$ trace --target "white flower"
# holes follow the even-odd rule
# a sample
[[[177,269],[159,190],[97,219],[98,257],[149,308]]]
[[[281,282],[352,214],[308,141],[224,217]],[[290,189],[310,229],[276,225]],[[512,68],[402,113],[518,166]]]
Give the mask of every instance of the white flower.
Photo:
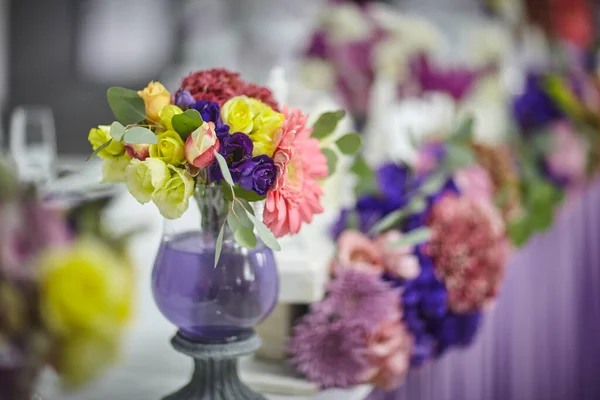
[[[348,3],[332,6],[325,10],[321,16],[321,21],[322,25],[328,33],[328,37],[335,43],[345,43],[353,41],[358,41],[366,38],[373,32],[373,26],[366,16],[357,5]]]

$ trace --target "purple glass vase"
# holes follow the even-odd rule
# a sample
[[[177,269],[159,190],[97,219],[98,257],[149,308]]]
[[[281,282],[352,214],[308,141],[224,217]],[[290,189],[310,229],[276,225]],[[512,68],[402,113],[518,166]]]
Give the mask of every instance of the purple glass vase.
[[[229,202],[224,199],[221,186],[206,186],[198,184],[194,196],[200,212],[200,218],[191,220],[185,214],[180,221],[165,221],[165,232],[156,259],[152,276],[152,286],[154,298],[160,310],[169,321],[179,328],[180,334],[192,341],[204,343],[228,343],[247,339],[253,332],[254,327],[270,314],[276,304],[279,286],[277,269],[272,251],[258,238],[256,248],[248,249],[236,243],[226,221]],[[217,238],[223,225],[224,229],[222,250],[218,264],[214,265]],[[177,228],[178,223],[184,227]]]

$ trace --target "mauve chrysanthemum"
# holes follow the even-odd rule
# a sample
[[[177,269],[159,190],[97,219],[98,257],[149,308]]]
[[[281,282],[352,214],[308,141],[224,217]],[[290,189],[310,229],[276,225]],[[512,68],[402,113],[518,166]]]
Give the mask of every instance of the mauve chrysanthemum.
[[[350,269],[341,269],[337,276],[328,286],[328,298],[322,303],[322,307],[339,312],[342,316],[363,322],[366,326],[375,326],[383,321],[396,319],[401,317],[399,309],[400,301],[400,292],[396,289],[392,288],[389,283],[380,279],[378,275],[362,271]]]
[[[365,358],[367,333],[364,325],[353,319],[341,318],[326,312],[316,310],[306,316],[295,326],[288,348],[291,364],[310,381],[319,383],[322,388],[346,388],[358,384],[368,365]]]
[[[272,93],[268,88],[252,84],[244,81],[240,78],[240,74],[232,72],[226,69],[221,68],[195,72],[184,78],[181,84],[181,89],[185,89],[193,96],[195,100],[206,100],[218,103],[220,107],[228,100],[234,97],[244,95],[259,100],[268,105],[277,111],[278,107]]]
[[[480,310],[497,296],[503,276],[509,249],[505,235],[503,224],[499,216],[490,215],[490,210],[482,208],[476,200],[468,197],[447,194],[434,204],[428,219],[428,224],[432,231],[432,237],[425,251],[434,261],[436,275],[443,280],[448,291],[448,301],[450,309],[457,313],[466,313]]]

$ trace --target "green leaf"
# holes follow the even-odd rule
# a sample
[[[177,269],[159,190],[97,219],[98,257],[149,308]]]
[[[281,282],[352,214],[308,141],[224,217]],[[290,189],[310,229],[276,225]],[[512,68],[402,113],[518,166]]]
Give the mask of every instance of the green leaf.
[[[267,247],[268,247],[275,251],[280,251],[281,247],[271,231],[260,221],[252,214],[249,211],[247,214],[253,223],[260,237]]]
[[[229,185],[233,187],[234,183],[228,167],[226,161],[221,154],[219,154],[215,149],[214,153],[222,173],[225,180]]]
[[[247,200],[247,201],[254,202],[264,200],[266,196],[261,196],[256,193],[256,192],[243,189],[243,188],[235,186],[234,190],[236,197]]]
[[[252,228],[254,225],[252,221],[249,218],[247,214],[247,210],[239,201],[234,201],[233,206],[233,210],[232,214],[236,214],[234,216],[239,224],[240,225],[247,228]]]
[[[474,125],[475,119],[471,116],[467,116],[461,123],[457,128],[454,133],[451,137],[451,140],[462,144],[466,144],[470,142],[473,137]]]
[[[147,128],[138,126],[128,129],[125,133],[123,139],[124,142],[130,144],[158,144],[158,139],[156,134]]]
[[[320,140],[325,138],[329,136],[334,133],[336,129],[339,122],[344,118],[345,114],[345,110],[340,110],[333,112],[326,112],[321,115],[318,119],[313,126],[313,130],[312,137]]]
[[[255,215],[253,207],[251,206],[249,202],[244,199],[238,198],[240,199],[236,199],[241,203],[245,210],[253,215]]]
[[[236,230],[234,234],[234,238],[236,242],[245,247],[250,249],[255,247],[257,242],[256,237],[252,229],[243,226],[239,226],[237,230]]]
[[[114,140],[111,138],[106,142],[101,145],[95,150],[93,152],[86,160],[86,162],[94,158],[97,154],[108,146]]]
[[[427,203],[424,198],[418,197],[414,197],[412,201],[407,205],[403,208],[395,211],[389,214],[383,218],[379,221],[371,228],[370,233],[374,234],[383,232],[388,230],[400,224],[404,218],[413,214],[421,212],[426,209]]]
[[[184,140],[194,131],[200,127],[203,123],[200,113],[194,109],[188,109],[184,113],[173,116],[171,121],[173,128]]]
[[[324,155],[325,155],[327,159],[328,171],[328,176],[330,176],[334,174],[337,168],[338,157],[336,153],[333,150],[329,149],[323,149],[322,151]]]
[[[549,76],[544,79],[543,84],[545,89],[548,94],[558,105],[562,110],[564,112],[571,117],[578,119],[585,114],[585,110],[580,101],[574,93],[568,83],[560,76]]]
[[[122,142],[126,129],[122,124],[117,121],[116,121],[111,124],[110,129],[110,134],[113,139],[118,142]]]
[[[135,124],[146,119],[145,110],[145,105],[144,100],[140,97],[136,91],[120,87],[110,87],[107,92],[107,99],[110,107],[117,120],[123,124],[128,125]]]
[[[221,253],[222,249],[224,231],[225,227],[225,224],[223,224],[217,238],[216,243],[215,252],[215,256],[214,267],[216,268],[217,265],[220,258]]]
[[[426,196],[432,195],[438,192],[444,185],[447,181],[448,177],[445,171],[439,171],[431,176],[428,180],[423,183],[419,189],[419,192]]]
[[[389,245],[392,247],[399,247],[412,246],[416,245],[421,244],[430,240],[432,233],[431,229],[427,227],[422,227],[409,232],[403,234],[402,238],[398,241]]]
[[[221,181],[221,185],[224,197],[225,197],[225,199],[231,203],[233,203],[234,199],[231,186],[226,182],[225,181]]]
[[[471,148],[461,145],[447,144],[446,148],[447,150],[447,154],[445,159],[445,163],[446,167],[449,172],[453,172],[459,169],[464,168],[475,163],[476,161],[476,157],[475,153]]]
[[[532,236],[533,232],[532,227],[528,218],[524,217],[516,221],[510,222],[507,227],[507,232],[509,237],[514,245],[518,247],[522,247],[528,240]]]
[[[347,155],[354,155],[358,153],[362,146],[362,140],[361,136],[357,133],[349,133],[336,140],[336,144],[341,153]]]
[[[375,176],[374,172],[371,168],[366,162],[362,156],[357,156],[353,164],[350,169],[350,171],[360,178],[371,179]]]

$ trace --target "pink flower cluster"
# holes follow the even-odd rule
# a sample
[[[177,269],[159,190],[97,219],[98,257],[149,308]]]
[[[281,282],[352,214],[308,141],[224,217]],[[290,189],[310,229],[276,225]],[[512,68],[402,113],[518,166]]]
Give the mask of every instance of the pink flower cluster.
[[[243,95],[257,99],[268,105],[277,111],[278,105],[274,98],[272,93],[268,88],[249,83],[242,80],[239,73],[232,72],[226,69],[220,68],[205,70],[192,73],[182,80],[181,88],[189,91],[195,100],[206,100],[216,102],[221,106],[228,100],[234,97]]]
[[[436,274],[444,280],[448,293],[449,308],[456,313],[464,313],[479,310],[495,298],[498,293],[504,273],[505,264],[509,254],[509,247],[504,230],[499,223],[500,218],[490,214],[490,210],[483,206],[473,198],[468,196],[459,197],[452,194],[447,194],[435,204],[428,218],[428,224],[432,231],[432,238],[424,251],[434,260]]]
[[[345,230],[338,239],[338,251],[336,260],[333,265],[335,269],[349,268],[378,274],[385,273],[400,279],[414,279],[421,271],[417,257],[413,255],[413,246],[393,246],[403,237],[399,231],[388,231],[373,240],[358,231]]]

